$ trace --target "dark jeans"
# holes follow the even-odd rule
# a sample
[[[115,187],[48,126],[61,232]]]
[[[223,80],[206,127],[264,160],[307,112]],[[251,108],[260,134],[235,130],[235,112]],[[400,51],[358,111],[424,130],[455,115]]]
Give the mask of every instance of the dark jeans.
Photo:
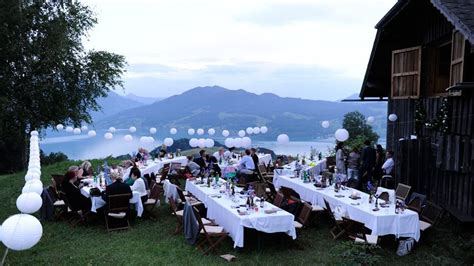
[[[142,196],[141,199],[142,203],[145,204],[145,203],[148,199],[148,195],[144,195],[146,196]]]

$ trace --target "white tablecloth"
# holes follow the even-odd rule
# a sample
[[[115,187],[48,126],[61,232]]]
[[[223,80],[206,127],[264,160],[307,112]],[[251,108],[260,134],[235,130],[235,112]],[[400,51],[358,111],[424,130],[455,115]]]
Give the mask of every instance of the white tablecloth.
[[[258,154],[259,161],[260,165],[262,163],[264,163],[266,167],[267,166],[271,163],[272,159],[271,154]]]
[[[160,161],[158,160],[148,162],[148,166],[140,167],[140,170],[142,175],[154,173],[159,176],[161,170],[165,164],[170,163],[181,163],[181,165],[186,165],[188,161],[186,157],[184,156],[180,156],[182,157],[178,157],[171,159],[165,159]]]
[[[163,187],[165,199],[166,204],[167,203],[169,202],[168,199],[170,198],[174,200],[176,202],[179,198],[179,196],[177,190],[176,185],[172,184],[167,178],[163,183]]]
[[[221,198],[215,198],[211,196],[218,194],[220,189],[208,188],[207,186],[197,185],[192,181],[187,180],[186,189],[206,205],[208,218],[214,220],[227,231],[234,241],[234,247],[244,247],[244,227],[255,229],[262,232],[269,233],[283,232],[289,235],[296,240],[296,231],[294,225],[294,216],[286,211],[282,210],[272,214],[265,214],[263,211],[277,207],[267,202],[265,204],[264,210],[259,209],[259,212],[253,212],[249,215],[242,216],[237,213],[237,209],[230,207],[237,204],[221,193]],[[245,204],[245,199],[238,197],[240,201],[238,204]]]
[[[389,196],[389,199],[391,203],[392,203],[396,202],[395,191],[396,190],[384,188],[382,187],[378,187],[377,190],[376,194],[379,195],[383,192],[388,192]]]
[[[92,212],[96,213],[98,209],[104,206],[105,206],[106,202],[100,197],[90,197],[90,191],[91,187],[90,187],[85,186],[81,188],[81,194],[88,198],[91,198],[92,205],[91,210]],[[130,199],[130,203],[135,205],[135,208],[137,212],[137,217],[141,217],[143,213],[143,205],[139,193],[135,191],[132,191],[133,195],[132,199]]]
[[[283,186],[291,188],[299,194],[302,200],[310,202],[314,205],[325,207],[324,199],[326,199],[335,213],[340,216],[346,216],[354,220],[364,223],[366,227],[372,230],[372,234],[380,236],[393,234],[397,237],[412,237],[418,242],[420,235],[419,220],[418,213],[409,210],[405,210],[404,214],[395,214],[395,204],[392,202],[388,208],[383,208],[379,207],[380,211],[373,211],[374,207],[374,203],[370,204],[368,202],[369,195],[359,191],[361,199],[352,201],[349,197],[354,189],[342,190],[336,194],[333,187],[322,189],[318,189],[311,183],[303,183],[302,179],[279,175],[274,177],[274,183],[277,188]],[[339,198],[335,195],[343,195],[344,197]],[[384,200],[379,200],[380,204]]]

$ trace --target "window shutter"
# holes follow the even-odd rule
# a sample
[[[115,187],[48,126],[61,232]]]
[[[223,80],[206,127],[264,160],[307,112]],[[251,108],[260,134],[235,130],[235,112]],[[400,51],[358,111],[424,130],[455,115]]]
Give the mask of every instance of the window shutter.
[[[452,42],[451,59],[450,82],[450,86],[452,86],[463,81],[464,56],[465,52],[465,40],[462,34],[458,31],[453,31]]]
[[[391,86],[392,98],[418,98],[420,94],[420,84],[421,62],[421,46],[420,46],[399,50],[392,51],[392,82]]]

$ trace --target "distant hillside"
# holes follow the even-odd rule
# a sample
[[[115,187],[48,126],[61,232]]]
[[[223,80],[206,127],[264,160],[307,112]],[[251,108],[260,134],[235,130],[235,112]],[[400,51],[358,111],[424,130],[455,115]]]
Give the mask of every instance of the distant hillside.
[[[288,133],[293,140],[307,140],[332,135],[335,129],[342,123],[343,115],[349,112],[357,110],[367,116],[372,115],[377,117],[376,129],[384,130],[386,121],[386,103],[348,103],[314,100],[308,100],[296,98],[285,98],[269,93],[259,95],[242,90],[230,90],[216,86],[211,87],[198,87],[185,92],[162,100],[146,106],[142,106],[117,113],[98,122],[97,126],[105,128],[120,125],[128,126],[132,124],[137,127],[146,128],[153,126],[159,129],[169,130],[170,126],[180,129],[181,136],[185,136],[184,132],[189,128],[207,128],[214,127],[218,132],[225,128],[230,129],[235,136],[237,131],[252,126],[267,126],[271,129],[268,134],[256,136],[256,139],[265,137],[274,139],[280,133]],[[320,124],[324,120],[331,120],[331,129],[323,129]]]
[[[124,96],[124,97],[128,99],[133,100],[133,101],[148,105],[154,103],[163,99],[164,98],[156,97],[144,97],[133,94],[134,93],[130,93]]]
[[[144,104],[140,102],[130,99],[128,99],[112,91],[110,91],[107,97],[103,97],[98,99],[98,103],[103,109],[99,111],[91,112],[91,116],[94,122],[96,122],[107,117],[118,113],[123,111],[127,109],[143,106]]]

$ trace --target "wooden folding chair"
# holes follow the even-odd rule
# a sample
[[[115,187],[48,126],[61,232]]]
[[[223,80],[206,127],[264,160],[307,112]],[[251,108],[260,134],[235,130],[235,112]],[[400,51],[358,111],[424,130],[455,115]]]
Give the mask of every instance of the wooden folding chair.
[[[345,232],[350,239],[354,240],[355,243],[366,244],[376,245],[378,242],[378,236],[374,235],[368,235],[365,233],[366,229],[364,224],[360,222],[344,217],[342,217],[343,221],[343,225]]]
[[[412,199],[407,206],[407,208],[416,212],[420,213],[421,209],[422,209],[422,205],[421,200],[419,197],[416,197]]]
[[[202,251],[205,256],[210,252],[216,249],[221,242],[228,236],[223,227],[212,225],[205,225],[200,215],[198,210],[193,206],[193,210],[195,217],[199,224],[200,235],[203,235],[202,240],[198,243],[196,248]],[[206,244],[209,247],[205,248]]]
[[[331,235],[333,236],[333,240],[335,240],[339,238],[345,234],[345,231],[341,226],[343,222],[344,221],[336,219],[332,210],[328,202],[324,199],[325,204],[327,212],[328,212],[329,216],[332,221],[334,225],[334,226],[330,231]]]
[[[201,202],[195,198],[190,195],[186,196],[183,191],[180,187],[176,186],[177,192],[182,204],[184,205],[185,202],[187,202],[193,206],[199,205],[203,203]]]
[[[284,199],[284,195],[282,193],[278,192],[279,193],[276,193],[273,203],[276,207],[281,207]]]
[[[71,204],[69,200],[67,195],[64,192],[60,191],[59,193],[61,198],[62,198],[67,208],[67,213],[68,217],[67,222],[73,227],[74,227],[78,224],[86,222],[88,217],[90,213],[90,210],[79,210],[74,208]]]
[[[303,205],[299,214],[294,222],[294,225],[296,229],[301,229],[306,226],[309,220],[312,210],[312,206],[309,204],[305,202]]]
[[[407,198],[410,192],[411,188],[411,186],[400,183],[399,183],[395,192],[396,199],[403,200],[404,202]]]
[[[422,210],[420,214],[420,218],[419,222],[421,231],[424,231],[430,228],[435,225],[441,215],[443,211],[444,210],[440,207],[429,201],[427,201],[425,206]]]
[[[159,186],[155,184],[154,184],[150,191],[150,194],[147,201],[143,204],[144,206],[144,210],[146,214],[146,216],[148,216],[152,218],[156,218],[152,211],[153,211],[158,204],[159,204],[161,197],[163,194],[163,189]]]
[[[110,195],[108,198],[107,210],[104,214],[106,223],[106,227],[108,232],[119,230],[129,229],[130,225],[128,216],[130,205],[129,207],[129,202],[131,194],[127,193],[126,194]],[[112,227],[113,223],[117,224],[117,226]]]
[[[268,201],[272,201],[274,200],[277,193],[277,191],[273,183],[269,181],[266,181],[266,185],[269,187],[266,190],[267,198],[270,200]]]
[[[179,210],[178,207],[175,202],[170,196],[168,199],[172,213],[176,218],[177,221],[176,226],[174,233],[174,234],[178,234],[182,230],[183,226],[183,214],[184,214],[183,210]]]

